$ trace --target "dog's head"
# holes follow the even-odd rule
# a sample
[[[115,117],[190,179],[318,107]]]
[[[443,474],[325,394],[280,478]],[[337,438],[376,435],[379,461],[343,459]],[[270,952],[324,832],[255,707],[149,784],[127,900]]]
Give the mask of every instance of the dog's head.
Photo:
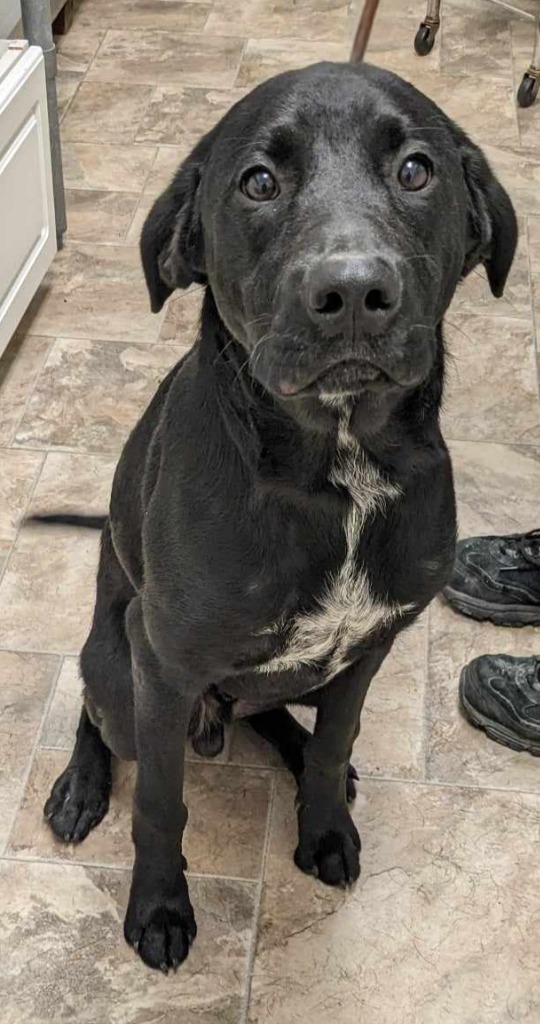
[[[482,262],[494,295],[501,296],[516,246],[517,230],[512,204],[478,148],[427,98],[393,74],[368,65],[321,64],[269,80],[239,102],[212,131],[201,140],[149,214],[141,240],[142,257],[153,308],[157,312],[174,289],[208,282],[224,325],[246,351],[252,376],[282,401],[313,395],[330,400],[347,395],[365,396],[366,402],[389,406],[428,377],[436,358],[437,328],[461,278]]]

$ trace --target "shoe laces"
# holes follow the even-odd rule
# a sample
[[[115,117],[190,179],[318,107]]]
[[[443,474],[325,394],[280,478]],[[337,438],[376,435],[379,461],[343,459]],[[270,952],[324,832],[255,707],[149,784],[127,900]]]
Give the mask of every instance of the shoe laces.
[[[522,560],[521,564],[505,567],[501,567],[501,571],[508,572],[530,571],[531,566],[540,570],[540,529],[535,529],[524,534],[512,536],[506,539],[503,548],[503,554],[514,555],[518,553]]]

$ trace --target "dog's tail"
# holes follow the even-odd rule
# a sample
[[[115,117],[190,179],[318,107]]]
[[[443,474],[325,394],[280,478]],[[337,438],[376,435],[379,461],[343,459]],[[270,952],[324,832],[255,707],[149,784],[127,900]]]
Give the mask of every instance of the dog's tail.
[[[99,516],[67,513],[59,513],[57,514],[52,514],[34,515],[28,518],[28,522],[36,522],[44,524],[57,525],[65,525],[83,527],[96,530],[102,530],[108,520],[106,515]]]

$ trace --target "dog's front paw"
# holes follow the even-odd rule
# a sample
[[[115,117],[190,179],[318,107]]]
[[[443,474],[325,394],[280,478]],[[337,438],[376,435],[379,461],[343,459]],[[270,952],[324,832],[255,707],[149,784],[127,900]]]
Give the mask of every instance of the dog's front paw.
[[[57,837],[65,842],[77,843],[82,841],[86,836],[102,819],[108,811],[111,783],[110,768],[98,762],[88,768],[81,768],[75,765],[69,766],[56,781],[44,808],[44,814],[52,830]]]
[[[191,944],[196,936],[197,929],[193,911],[189,898],[186,881],[183,876],[177,895],[164,897],[157,894],[150,896],[133,886],[131,893],[124,926],[125,939],[135,950],[147,966],[167,972],[171,969],[175,970],[186,959]]]
[[[325,829],[309,831],[301,829],[299,843],[294,856],[296,865],[304,872],[314,874],[323,882],[329,885],[345,887],[352,884],[358,879],[360,872],[360,850],[361,846],[359,834],[351,818],[347,815],[347,819]]]

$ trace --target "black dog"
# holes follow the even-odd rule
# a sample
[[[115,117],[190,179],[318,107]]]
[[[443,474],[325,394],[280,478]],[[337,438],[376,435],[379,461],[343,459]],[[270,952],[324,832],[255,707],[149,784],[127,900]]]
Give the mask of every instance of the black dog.
[[[115,478],[109,517],[105,520],[93,627],[80,659],[86,695],[72,760],[53,788],[45,811],[54,832],[65,841],[80,841],[106,814],[111,782],[111,753],[139,762],[132,828],[136,855],[124,936],[148,965],[166,970],[184,960],[196,931],[180,847],[187,814],[182,797],[184,748],[189,733],[201,753],[218,753],[226,720],[242,715],[277,746],[298,780],[298,866],[334,886],[353,882],[359,874],[359,837],[347,808],[355,787],[349,761],[366,691],[398,633],[412,623],[448,578],[456,538],[452,470],[439,427],[444,355],[441,321],[461,277],[483,262],[493,294],[501,295],[517,243],[512,205],[477,147],[430,101],[394,75],[369,66],[323,64],[268,81],[238,103],[197,146],[152,210],[142,232],[142,257],[153,308],[157,312],[174,289],[198,282],[206,285],[199,338],[193,350],[168,375],[124,449]],[[317,707],[314,736],[302,729],[284,707],[290,701]]]

